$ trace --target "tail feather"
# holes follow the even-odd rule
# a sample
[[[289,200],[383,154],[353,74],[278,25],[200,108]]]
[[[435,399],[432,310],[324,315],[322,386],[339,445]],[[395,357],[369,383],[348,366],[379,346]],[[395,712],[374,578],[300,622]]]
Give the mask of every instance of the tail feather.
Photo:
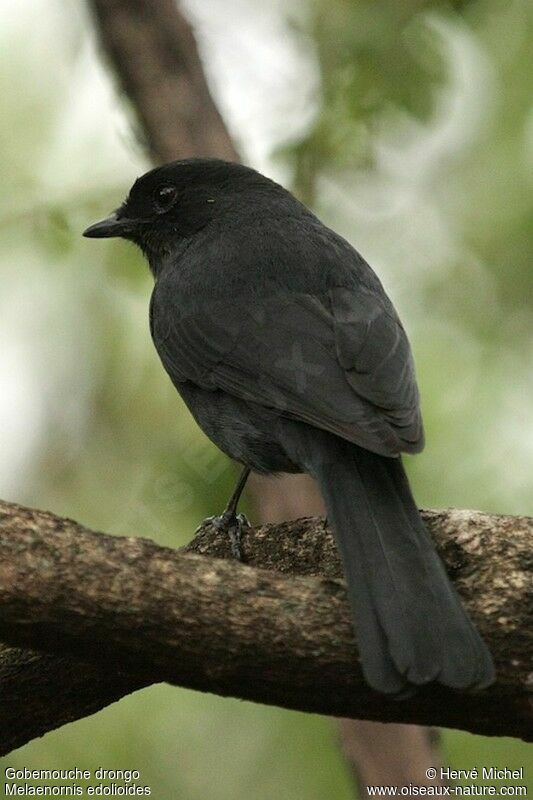
[[[482,688],[491,684],[496,677],[492,657],[487,647],[464,608],[461,601],[449,579],[442,562],[437,553],[421,518],[410,488],[405,471],[400,460],[391,460],[384,463],[413,528],[418,531],[419,541],[425,544],[427,552],[425,563],[437,600],[436,622],[442,635],[440,639],[441,651],[441,671],[438,678],[439,682],[454,688]]]
[[[290,423],[284,441],[290,455],[307,469],[319,482],[344,566],[350,602],[354,613],[363,670],[368,681],[376,690],[396,694],[409,685],[420,685],[435,681],[454,688],[471,689],[487,686],[494,680],[494,667],[489,651],[469,618],[448,578],[419,514],[400,460],[382,457],[339,439],[296,423]]]

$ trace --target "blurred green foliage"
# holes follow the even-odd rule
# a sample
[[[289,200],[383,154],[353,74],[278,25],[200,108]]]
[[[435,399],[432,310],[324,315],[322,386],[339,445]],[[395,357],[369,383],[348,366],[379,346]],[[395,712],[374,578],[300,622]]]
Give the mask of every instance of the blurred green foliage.
[[[532,512],[530,478],[533,464],[531,258],[533,251],[533,6],[525,0],[451,3],[311,0],[299,7],[297,27],[287,18],[287,36],[305,37],[321,70],[316,116],[301,140],[280,146],[275,167],[290,167],[295,190],[312,203],[324,219],[354,242],[382,277],[411,334],[422,392],[429,447],[408,464],[420,505],[474,507],[517,514]],[[233,469],[197,429],[162,371],[148,337],[147,306],[151,280],[139,254],[128,244],[82,241],[80,230],[119,203],[135,176],[147,168],[104,72],[98,69],[82,0],[68,4],[35,1],[31,6],[41,21],[10,2],[0,47],[0,158],[3,180],[0,214],[2,292],[0,298],[0,411],[3,433],[0,492],[7,499],[51,509],[112,533],[144,535],[174,547],[184,542],[201,518],[222,508],[233,480]],[[352,790],[328,720],[160,686],[145,690],[94,716],[50,734],[0,761],[1,766],[138,768],[156,798],[288,800],[348,799]],[[521,743],[445,732],[445,760],[457,768],[526,765],[532,750]]]

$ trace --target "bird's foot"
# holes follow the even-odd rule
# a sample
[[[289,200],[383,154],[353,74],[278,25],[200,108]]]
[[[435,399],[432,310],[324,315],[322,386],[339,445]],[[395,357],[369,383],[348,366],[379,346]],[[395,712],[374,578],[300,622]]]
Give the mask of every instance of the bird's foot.
[[[241,539],[243,532],[251,527],[247,517],[243,514],[236,514],[232,512],[226,511],[222,515],[209,517],[204,520],[197,529],[196,533],[202,530],[205,526],[210,525],[214,526],[217,530],[228,535],[230,542],[231,553],[233,557],[242,562],[244,561],[241,545]]]

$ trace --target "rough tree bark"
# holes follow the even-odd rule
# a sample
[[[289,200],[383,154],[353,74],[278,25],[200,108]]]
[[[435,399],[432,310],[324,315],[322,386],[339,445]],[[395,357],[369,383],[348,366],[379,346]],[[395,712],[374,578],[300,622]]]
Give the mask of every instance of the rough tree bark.
[[[425,518],[453,580],[495,654],[499,682],[489,690],[475,695],[456,694],[439,687],[428,688],[412,699],[399,702],[371,692],[362,679],[335,544],[323,520],[311,518],[249,531],[243,541],[246,565],[228,559],[228,542],[210,527],[203,531],[183,553],[160,547],[148,540],[99,535],[53,514],[0,503],[0,637],[15,649],[0,654],[0,754],[67,720],[84,715],[145,684],[162,680],[183,686],[308,711],[337,716],[457,727],[477,733],[532,738],[532,713],[527,690],[533,646],[527,624],[527,571],[530,560],[533,520],[459,511],[425,512]],[[32,654],[36,664],[34,677],[47,676],[44,696],[32,689],[23,705],[12,691],[21,678],[29,682]],[[85,686],[82,697],[68,684],[71,694],[64,699],[60,674]],[[20,647],[52,654],[29,653]]]

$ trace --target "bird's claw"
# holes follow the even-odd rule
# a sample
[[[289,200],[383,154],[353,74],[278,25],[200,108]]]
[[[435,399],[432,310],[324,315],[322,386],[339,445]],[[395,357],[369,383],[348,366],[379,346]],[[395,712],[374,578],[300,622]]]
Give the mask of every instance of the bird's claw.
[[[241,545],[242,532],[251,527],[247,518],[243,513],[237,514],[229,512],[225,512],[221,515],[208,517],[197,528],[195,533],[199,532],[207,526],[214,526],[219,531],[227,534],[230,541],[230,547],[232,556],[241,562],[244,561]]]
[[[211,526],[212,524],[216,525],[216,521],[221,517],[214,516],[210,516],[203,519],[201,523],[198,525],[194,532],[195,536],[202,532],[205,528]]]

